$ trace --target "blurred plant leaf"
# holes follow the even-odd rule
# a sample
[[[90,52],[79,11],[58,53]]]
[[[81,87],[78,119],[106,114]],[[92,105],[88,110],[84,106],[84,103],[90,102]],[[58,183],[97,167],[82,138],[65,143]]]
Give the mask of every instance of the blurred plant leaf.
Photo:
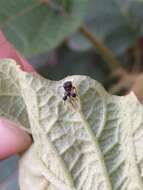
[[[110,48],[117,54],[120,54],[124,52],[124,50],[133,45],[136,41],[143,33],[143,21],[142,23],[143,17],[143,1],[131,0],[95,0],[90,0],[89,3],[87,14],[85,18],[85,22],[89,29],[91,31]],[[90,48],[92,47],[90,46],[88,41],[82,38],[80,33],[78,32],[76,36],[74,33],[73,37],[69,40],[69,43],[70,47],[75,49],[82,50],[86,50]],[[82,44],[82,47],[79,45]]]
[[[8,38],[24,55],[28,56],[50,50],[60,44],[68,35],[76,30],[80,24],[82,20],[88,0],[29,0],[14,0],[16,1],[11,0],[7,3],[8,2],[4,0],[0,0],[0,28],[4,31]]]
[[[0,175],[0,190],[16,190],[20,189],[18,187],[18,158],[16,157],[12,157],[3,161],[0,161],[0,172],[1,170]]]
[[[105,65],[103,61],[95,52],[96,51],[77,52],[73,51],[64,45],[54,51],[48,54],[43,54],[34,56],[29,59],[29,61],[37,70],[41,75],[47,78],[54,80],[58,80],[63,78],[67,76],[68,75],[88,75],[93,78],[99,81],[103,84],[106,80],[107,83],[107,77],[105,80],[105,73],[109,75],[108,70],[106,63]]]

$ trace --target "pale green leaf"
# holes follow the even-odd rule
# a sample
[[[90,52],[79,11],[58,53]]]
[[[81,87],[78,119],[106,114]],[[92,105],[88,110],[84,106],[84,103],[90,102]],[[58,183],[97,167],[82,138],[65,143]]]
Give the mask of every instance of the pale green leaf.
[[[21,51],[24,55],[28,56],[39,53],[46,52],[50,50],[58,45],[69,35],[77,29],[82,21],[82,18],[85,12],[86,5],[88,0],[53,0],[49,1],[43,0],[11,0],[7,3],[8,2],[4,0],[0,0],[0,27],[5,33],[10,41],[15,45],[17,49]]]
[[[29,74],[20,70],[18,65],[12,60],[6,60],[0,61],[0,111],[1,115],[12,119],[18,123],[32,134],[34,142],[30,149],[22,156],[20,163],[20,184],[21,190],[112,190],[143,190],[143,150],[142,146],[143,142],[143,106],[137,100],[133,93],[124,97],[113,96],[107,93],[99,83],[92,79],[86,76],[71,76],[59,81],[50,81],[36,74]],[[64,92],[62,85],[66,80],[71,80],[77,89],[78,93],[78,99],[73,101],[73,105],[68,101],[64,104],[62,100]]]

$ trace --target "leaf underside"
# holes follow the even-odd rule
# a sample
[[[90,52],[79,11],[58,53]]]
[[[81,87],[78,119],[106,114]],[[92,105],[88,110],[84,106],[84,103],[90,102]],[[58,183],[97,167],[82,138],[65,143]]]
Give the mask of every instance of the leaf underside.
[[[0,62],[0,115],[9,118],[18,123],[20,127],[32,134],[34,142],[28,151],[21,156],[20,165],[20,186],[21,190],[113,190],[143,190],[143,150],[142,146],[143,142],[143,106],[137,100],[133,93],[124,97],[113,96],[107,93],[99,83],[92,79],[86,76],[69,76],[62,80],[58,81],[50,81],[38,75],[31,74],[21,71],[18,65],[13,60],[5,59]],[[62,99],[64,92],[62,85],[66,80],[71,80],[76,88],[79,97],[71,103],[67,100],[64,105]]]

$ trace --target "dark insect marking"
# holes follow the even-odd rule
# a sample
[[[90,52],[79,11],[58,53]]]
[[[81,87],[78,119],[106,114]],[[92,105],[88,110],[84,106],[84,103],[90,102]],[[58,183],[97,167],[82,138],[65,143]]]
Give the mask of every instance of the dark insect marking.
[[[72,98],[73,97],[76,97],[78,95],[75,93],[71,93]]]
[[[64,83],[63,88],[64,88],[66,92],[70,92],[72,90],[73,86],[71,81],[68,81]]]
[[[69,98],[67,97],[71,98],[70,97],[76,98],[77,97],[75,85],[74,87],[71,81],[66,81],[63,85],[63,87],[65,91],[63,98],[64,102],[65,101]]]
[[[67,99],[67,95],[65,95],[64,97],[63,95],[63,100],[66,101]]]

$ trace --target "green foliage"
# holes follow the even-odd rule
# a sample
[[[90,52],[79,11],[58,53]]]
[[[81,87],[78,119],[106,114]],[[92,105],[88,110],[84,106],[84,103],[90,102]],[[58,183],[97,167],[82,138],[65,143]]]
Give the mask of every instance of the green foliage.
[[[58,52],[56,51],[52,54],[49,57],[49,63],[47,63],[47,56],[45,61],[44,59],[44,55],[39,58],[39,56],[35,56],[36,64],[34,61],[33,66],[37,65],[38,72],[43,76],[46,78],[54,80],[59,80],[67,76],[68,75],[87,75],[97,80],[103,84],[108,79],[105,79],[105,73],[109,74],[109,70],[107,67],[105,63],[101,62],[102,61],[93,50],[93,52],[79,52],[71,51],[71,49],[64,47],[62,47]],[[29,61],[32,62],[31,58]],[[45,63],[42,62],[46,61],[45,62]]]
[[[1,170],[0,175],[0,190],[16,190],[20,189],[18,187],[18,161],[17,157],[12,157],[8,159],[0,162],[0,172]]]
[[[57,46],[68,36],[78,28],[82,21],[82,18],[85,12],[86,5],[88,0],[57,0],[47,1],[33,0],[11,0],[8,2],[4,0],[0,0],[0,26],[7,36],[10,41],[15,45],[17,49],[21,51],[21,53],[27,56],[31,56],[31,55],[40,53],[46,51],[48,51]]]
[[[143,21],[142,23],[143,17],[143,1],[131,0],[90,0],[88,10],[85,18],[85,22],[89,29],[90,30],[101,40],[110,48],[115,52],[113,53],[119,54],[123,53],[126,49],[135,44],[137,39],[143,34]],[[75,33],[69,42],[69,44],[72,48],[80,50],[85,50],[91,48],[91,45],[87,40],[82,37],[80,33]]]

